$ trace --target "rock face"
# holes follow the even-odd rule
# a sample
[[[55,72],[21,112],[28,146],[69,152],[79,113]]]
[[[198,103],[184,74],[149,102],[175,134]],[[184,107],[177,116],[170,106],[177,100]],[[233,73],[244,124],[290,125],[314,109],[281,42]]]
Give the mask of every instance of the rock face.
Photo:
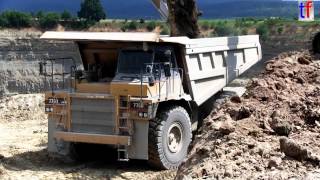
[[[52,58],[73,57],[78,63],[80,58],[78,51],[73,43],[67,42],[60,42],[44,41],[39,39],[39,38],[43,32],[32,31],[4,30],[0,31],[0,95],[3,95],[7,93],[37,93],[50,86],[48,82],[45,82],[44,78],[39,75],[39,62],[44,59]]]

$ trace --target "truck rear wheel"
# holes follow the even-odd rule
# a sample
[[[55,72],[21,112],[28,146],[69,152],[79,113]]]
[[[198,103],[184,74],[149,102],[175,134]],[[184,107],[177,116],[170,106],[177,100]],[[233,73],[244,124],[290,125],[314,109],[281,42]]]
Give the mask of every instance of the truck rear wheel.
[[[149,130],[149,144],[148,148],[149,154],[149,163],[153,166],[162,169],[176,169],[182,162],[185,158],[187,154],[188,150],[192,137],[191,123],[190,118],[187,112],[184,108],[176,106],[175,107],[168,108],[158,113],[155,119],[150,121]]]

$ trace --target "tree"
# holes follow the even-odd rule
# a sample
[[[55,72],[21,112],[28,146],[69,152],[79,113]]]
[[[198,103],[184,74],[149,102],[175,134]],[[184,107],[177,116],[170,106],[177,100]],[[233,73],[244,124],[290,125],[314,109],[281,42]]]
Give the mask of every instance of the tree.
[[[13,11],[6,11],[1,14],[1,25],[2,23],[4,27],[5,25],[8,27],[17,28],[26,27],[30,27],[32,23],[32,17],[30,14],[26,13],[19,12]]]
[[[78,13],[78,17],[81,18],[85,19],[89,21],[98,21],[106,18],[106,14],[105,13],[102,5],[100,1],[101,0],[83,0],[81,4],[81,8],[79,12]]]
[[[215,28],[215,32],[217,36],[226,36],[237,35],[237,33],[236,28],[235,28],[229,24],[225,23],[218,23],[218,24]]]
[[[41,27],[44,28],[53,28],[57,26],[59,22],[60,18],[59,14],[55,13],[47,13],[46,15],[39,19],[41,20],[39,22]]]
[[[43,18],[44,16],[44,15],[43,11],[39,11],[36,13],[36,17],[39,19]]]
[[[256,29],[256,33],[259,34],[262,40],[265,41],[268,39],[269,35],[269,29],[267,25],[266,24],[263,24],[259,25]]]
[[[72,19],[72,16],[68,11],[64,10],[61,14],[61,19],[65,20],[69,20]]]
[[[9,23],[8,22],[8,21],[5,17],[1,16],[0,17],[0,27],[7,27]]]
[[[156,27],[157,25],[155,21],[152,21],[148,22],[146,27],[148,31],[153,31]]]

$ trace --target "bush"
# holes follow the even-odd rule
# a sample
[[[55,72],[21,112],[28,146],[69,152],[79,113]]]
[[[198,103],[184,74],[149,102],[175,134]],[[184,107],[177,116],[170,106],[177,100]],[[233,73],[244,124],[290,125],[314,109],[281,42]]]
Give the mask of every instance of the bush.
[[[6,11],[1,14],[1,21],[0,19],[1,26],[6,27],[15,28],[30,27],[32,23],[32,17],[30,14],[26,13],[19,12],[13,11]]]
[[[241,35],[248,35],[248,29],[247,28],[243,28],[241,31]]]
[[[160,34],[163,35],[170,35],[170,30],[168,26],[169,25],[163,25],[162,27],[161,25],[161,30]]]
[[[61,19],[64,20],[71,20],[72,18],[72,16],[68,11],[64,10],[61,14]]]
[[[122,31],[133,30],[137,30],[138,26],[138,23],[136,21],[132,21],[128,23],[124,23],[122,27],[121,26]]]
[[[8,21],[5,17],[1,16],[0,17],[0,27],[8,27]]]
[[[94,25],[96,23],[93,21],[86,21],[73,19],[71,22],[72,23],[68,23],[68,27],[70,27],[72,29],[76,29],[80,30],[88,28]]]
[[[256,30],[256,33],[259,34],[262,40],[265,41],[268,39],[269,33],[269,29],[267,25],[266,24],[262,24],[258,26]]]
[[[39,19],[43,18],[45,15],[43,11],[39,11],[36,13],[36,17]]]
[[[156,22],[155,21],[151,21],[147,23],[146,29],[149,31],[153,31],[156,27]]]
[[[202,21],[204,22],[200,23],[203,30],[209,30],[210,29],[210,25],[209,21]]]
[[[128,25],[128,29],[131,30],[136,30],[138,27],[138,23],[135,21],[131,21]]]
[[[217,36],[227,36],[238,35],[238,31],[231,25],[226,23],[219,23],[215,28],[215,32]]]
[[[59,14],[55,13],[47,13],[45,16],[39,19],[39,23],[41,28],[48,29],[56,27],[58,25],[60,18]]]
[[[139,21],[140,24],[144,24],[145,22],[145,20],[141,18]]]
[[[277,31],[279,35],[281,35],[284,29],[281,25],[280,27],[278,27]]]

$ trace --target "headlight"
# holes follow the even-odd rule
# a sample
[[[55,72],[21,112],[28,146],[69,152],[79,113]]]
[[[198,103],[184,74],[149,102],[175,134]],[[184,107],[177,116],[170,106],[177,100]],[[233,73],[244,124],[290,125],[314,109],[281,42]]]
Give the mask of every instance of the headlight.
[[[143,112],[139,112],[138,116],[139,114],[139,117],[143,117],[144,115],[144,113]]]
[[[46,107],[45,110],[45,112],[50,113],[48,112],[53,112],[53,107]]]

